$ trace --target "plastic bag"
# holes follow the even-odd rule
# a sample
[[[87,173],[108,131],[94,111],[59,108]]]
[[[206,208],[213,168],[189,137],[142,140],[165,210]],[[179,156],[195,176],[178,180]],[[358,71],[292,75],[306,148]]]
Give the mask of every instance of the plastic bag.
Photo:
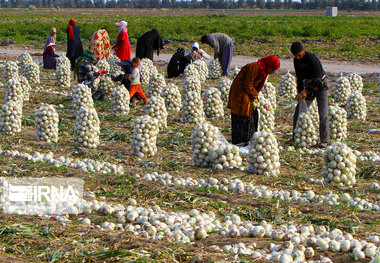
[[[229,145],[229,143],[220,131],[221,130],[218,130],[219,134],[217,135],[219,135],[219,139],[218,146],[225,146]]]
[[[304,113],[308,112],[309,107],[308,106],[305,100],[301,100],[299,103],[299,116],[300,114],[306,112]]]

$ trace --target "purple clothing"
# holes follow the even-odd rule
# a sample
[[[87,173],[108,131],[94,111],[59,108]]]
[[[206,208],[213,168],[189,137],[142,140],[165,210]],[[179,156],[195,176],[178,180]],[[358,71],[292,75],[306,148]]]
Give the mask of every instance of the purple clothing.
[[[229,74],[229,70],[233,54],[233,41],[231,41],[221,52],[219,57],[218,58],[221,64],[222,70],[222,76],[228,76]]]
[[[56,57],[59,57],[59,55],[55,54],[54,49],[49,47],[48,47],[46,51],[43,54],[43,64],[45,69],[56,69]]]

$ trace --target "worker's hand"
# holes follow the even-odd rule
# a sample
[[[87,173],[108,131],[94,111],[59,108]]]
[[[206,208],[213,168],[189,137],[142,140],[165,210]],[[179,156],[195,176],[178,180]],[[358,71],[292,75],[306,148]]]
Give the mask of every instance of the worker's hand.
[[[214,59],[216,59],[220,56],[218,54],[214,54]]]
[[[306,99],[307,94],[306,90],[302,90],[302,91],[298,93],[296,97],[296,101],[299,102],[302,100]]]
[[[264,107],[265,110],[269,110],[270,106],[269,104],[265,104]]]
[[[258,108],[259,102],[257,98],[255,98],[252,102],[253,109],[256,110]]]

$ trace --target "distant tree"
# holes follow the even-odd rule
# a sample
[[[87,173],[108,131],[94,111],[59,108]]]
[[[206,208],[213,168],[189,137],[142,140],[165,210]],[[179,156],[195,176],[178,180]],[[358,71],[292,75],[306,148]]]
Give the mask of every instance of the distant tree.
[[[265,3],[265,8],[270,9],[274,9],[275,7],[275,5],[273,1],[271,0],[267,0],[266,5]]]
[[[265,7],[265,0],[257,0],[257,2],[256,3],[258,8],[264,9]]]
[[[275,9],[281,9],[282,5],[282,4],[281,0],[276,0],[274,1]]]

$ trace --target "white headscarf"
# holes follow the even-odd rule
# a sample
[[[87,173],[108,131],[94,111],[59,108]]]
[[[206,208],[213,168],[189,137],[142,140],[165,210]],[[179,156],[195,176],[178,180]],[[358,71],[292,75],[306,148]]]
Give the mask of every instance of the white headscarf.
[[[115,24],[120,27],[119,28],[118,34],[125,28],[127,27],[127,22],[123,21],[121,21],[116,23]]]

